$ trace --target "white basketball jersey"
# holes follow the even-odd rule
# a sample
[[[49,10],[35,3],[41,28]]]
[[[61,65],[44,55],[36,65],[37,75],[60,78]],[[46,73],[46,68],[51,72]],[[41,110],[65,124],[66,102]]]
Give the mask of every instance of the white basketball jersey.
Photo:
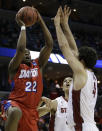
[[[87,70],[87,75],[88,77],[86,85],[85,84],[84,88],[81,89],[80,100],[80,105],[81,115],[85,123],[86,122],[95,123],[94,118],[94,109],[96,104],[97,96],[97,79],[93,72]]]
[[[54,123],[55,127],[54,125],[54,131],[68,131],[67,118],[66,119],[67,115],[68,102],[61,96],[61,97],[56,98],[58,104],[56,113],[55,114],[55,125]]]
[[[72,92],[73,88],[73,83],[72,86],[71,85],[69,93],[68,108],[67,121],[70,126],[74,126],[75,124],[74,119],[75,121],[75,116],[77,116],[77,114],[79,113],[83,120],[83,122],[87,122],[90,123],[95,124],[94,117],[94,110],[97,98],[97,79],[93,72],[87,70],[87,80],[86,84],[81,90],[79,94],[80,95],[79,98],[79,108],[81,108],[77,110],[80,112],[77,112],[78,111],[74,110],[76,105],[76,108],[78,108],[77,102],[76,104],[74,101],[75,100],[76,100],[74,95],[74,99],[72,99],[73,97],[73,92],[72,94],[73,90]],[[75,103],[74,105],[72,104]],[[78,92],[77,90],[76,92]],[[77,94],[78,96],[78,93]]]
[[[73,84],[73,80],[72,83],[69,89],[69,93],[68,104],[67,117],[67,122],[70,127],[73,127],[75,125],[73,115],[73,109],[72,100],[72,96]]]

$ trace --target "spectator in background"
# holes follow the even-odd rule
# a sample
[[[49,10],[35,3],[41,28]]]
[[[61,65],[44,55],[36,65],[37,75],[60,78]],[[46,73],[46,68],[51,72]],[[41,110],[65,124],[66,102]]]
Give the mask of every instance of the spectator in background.
[[[47,126],[46,128],[46,124],[44,120],[45,119],[40,118],[38,121],[38,127],[39,131],[48,131]]]

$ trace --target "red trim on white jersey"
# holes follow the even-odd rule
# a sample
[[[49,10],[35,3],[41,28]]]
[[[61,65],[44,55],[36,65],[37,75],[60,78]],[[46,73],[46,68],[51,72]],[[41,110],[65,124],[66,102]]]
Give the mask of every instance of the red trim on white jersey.
[[[80,94],[81,90],[77,91],[73,90],[72,93],[72,97],[73,111],[73,115],[74,121],[76,125],[75,126],[75,131],[82,131],[82,126],[83,120],[80,114]]]

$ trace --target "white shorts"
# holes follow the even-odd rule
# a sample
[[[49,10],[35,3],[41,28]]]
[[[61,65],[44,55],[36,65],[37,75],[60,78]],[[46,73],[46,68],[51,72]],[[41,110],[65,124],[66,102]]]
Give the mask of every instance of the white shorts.
[[[82,127],[82,131],[99,131],[99,130],[95,124],[91,123],[85,123],[87,122],[83,123]]]

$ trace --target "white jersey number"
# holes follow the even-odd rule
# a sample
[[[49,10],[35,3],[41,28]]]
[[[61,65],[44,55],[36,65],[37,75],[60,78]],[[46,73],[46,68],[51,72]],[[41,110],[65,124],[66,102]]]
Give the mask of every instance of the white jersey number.
[[[66,113],[67,108],[61,108],[61,113]]]
[[[27,83],[26,81],[26,86],[25,91],[28,92],[37,92],[37,82],[36,81],[32,82],[28,81]]]

